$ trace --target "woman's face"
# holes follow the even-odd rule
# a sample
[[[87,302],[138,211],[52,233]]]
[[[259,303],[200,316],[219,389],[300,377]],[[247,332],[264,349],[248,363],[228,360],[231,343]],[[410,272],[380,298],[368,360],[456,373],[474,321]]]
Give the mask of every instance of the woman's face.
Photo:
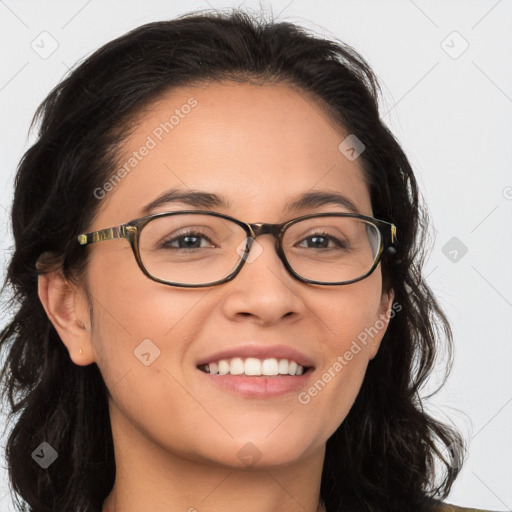
[[[288,273],[276,252],[273,235],[261,235],[257,240],[254,260],[246,264],[234,280],[217,286],[192,289],[167,286],[150,280],[139,269],[128,242],[122,239],[91,245],[87,282],[94,318],[86,317],[86,307],[82,313],[91,340],[82,356],[74,352],[71,357],[78,365],[96,362],[110,391],[112,425],[126,443],[148,443],[176,456],[231,466],[256,464],[260,467],[291,463],[322,453],[327,439],[344,420],[359,391],[369,360],[374,357],[386,326],[383,319],[390,306],[390,297],[383,296],[380,267],[365,280],[346,286],[320,286],[301,283]],[[230,207],[211,207],[175,202],[158,205],[151,213],[196,209],[218,211],[247,222],[279,223],[308,213],[349,212],[345,206],[333,203],[291,211],[284,208],[304,193],[332,191],[347,197],[362,214],[373,215],[369,195],[358,159],[351,161],[337,148],[346,137],[306,95],[284,85],[252,85],[228,82],[176,90],[144,111],[139,124],[119,153],[119,168],[128,163],[116,179],[95,194],[102,204],[89,231],[115,226],[145,215],[142,208],[170,189],[205,192],[222,196]],[[303,376],[274,377],[240,376],[230,389],[227,378],[207,374],[197,367],[202,362],[219,360],[218,354],[227,351],[240,357],[306,359],[311,367]],[[290,383],[278,392],[280,378]],[[270,383],[266,389],[262,383],[266,378]]]

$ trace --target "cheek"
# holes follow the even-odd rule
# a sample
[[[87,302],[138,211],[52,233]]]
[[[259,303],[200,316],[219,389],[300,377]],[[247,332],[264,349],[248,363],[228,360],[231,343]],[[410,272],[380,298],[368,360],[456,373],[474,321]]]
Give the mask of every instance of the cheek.
[[[362,385],[368,364],[374,353],[373,345],[379,342],[384,331],[376,329],[381,311],[381,281],[379,273],[375,272],[372,276],[358,283],[338,288],[331,294],[322,295],[322,300],[317,302],[319,307],[314,311],[324,326],[322,358],[321,367],[317,369],[317,379],[299,395],[299,402],[309,409],[309,417],[314,418],[321,418],[323,422],[321,428],[327,436],[332,434],[345,418],[353,404]],[[327,409],[330,413],[327,417],[325,413]]]
[[[174,364],[179,365],[186,353],[186,349],[196,336],[202,322],[198,315],[208,316],[201,300],[209,291],[197,290],[180,290],[165,286],[151,280],[142,273],[136,264],[132,254],[124,253],[117,264],[108,264],[108,258],[102,258],[102,266],[93,264],[90,268],[90,292],[94,310],[92,339],[98,365],[109,388],[115,385],[131,371],[130,380],[140,382],[145,379],[149,382],[163,378],[152,362],[169,358],[171,349]],[[138,371],[142,371],[140,380],[135,376]],[[189,320],[193,316],[194,322]]]
[[[148,280],[149,286],[143,283],[136,291],[132,282],[131,288],[125,287],[122,294],[116,291],[114,285],[95,288],[103,304],[109,304],[108,310],[96,304],[93,335],[93,341],[97,357],[97,363],[111,397],[111,406],[120,413],[111,416],[116,422],[122,422],[122,429],[131,432],[131,426],[136,426],[137,430],[144,431],[146,436],[168,441],[172,446],[182,444],[188,447],[194,446],[193,432],[190,428],[190,418],[201,417],[205,413],[191,397],[183,386],[183,377],[180,372],[189,346],[198,336],[198,331],[203,323],[198,317],[201,301],[204,292],[177,296],[172,291],[160,290],[158,284]],[[188,315],[193,315],[195,321],[190,323]],[[169,425],[173,425],[173,432],[169,432]]]
[[[382,308],[382,292],[380,272],[378,268],[374,273],[364,280],[350,285],[342,286],[318,295],[315,312],[320,319],[325,328],[327,349],[337,355],[346,351],[350,346],[352,341],[364,339],[364,333],[371,329],[379,318]],[[367,345],[362,343],[363,347]]]

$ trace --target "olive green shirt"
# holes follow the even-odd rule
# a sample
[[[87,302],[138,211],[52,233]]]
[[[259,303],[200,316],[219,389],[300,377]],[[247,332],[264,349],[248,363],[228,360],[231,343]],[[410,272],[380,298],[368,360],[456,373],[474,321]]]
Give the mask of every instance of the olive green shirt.
[[[432,512],[491,512],[493,511],[488,511],[481,509],[461,507],[451,504],[447,503],[443,503]]]

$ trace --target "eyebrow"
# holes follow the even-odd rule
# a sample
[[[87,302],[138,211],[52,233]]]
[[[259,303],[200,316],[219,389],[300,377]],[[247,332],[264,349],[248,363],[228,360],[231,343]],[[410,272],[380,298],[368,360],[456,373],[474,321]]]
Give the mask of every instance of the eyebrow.
[[[229,209],[231,204],[223,194],[217,194],[200,191],[187,191],[179,189],[171,189],[166,191],[141,209],[142,216],[149,215],[158,207],[172,203],[182,203],[193,207],[212,208],[222,208]],[[333,205],[340,206],[352,213],[359,214],[360,212],[354,203],[347,197],[339,193],[331,191],[314,191],[312,192],[307,192],[296,197],[290,202],[285,205],[285,212],[291,212],[328,205]]]

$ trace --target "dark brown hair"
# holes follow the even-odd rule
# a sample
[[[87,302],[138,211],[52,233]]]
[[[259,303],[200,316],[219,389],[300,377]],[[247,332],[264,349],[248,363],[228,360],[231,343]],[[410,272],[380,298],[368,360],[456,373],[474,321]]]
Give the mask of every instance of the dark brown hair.
[[[103,46],[79,65],[48,96],[37,110],[33,123],[40,123],[38,140],[26,152],[18,167],[12,211],[12,226],[15,246],[3,290],[12,292],[6,304],[14,314],[12,321],[1,333],[1,350],[7,354],[1,377],[3,398],[8,397],[12,427],[6,449],[9,475],[20,509],[34,512],[67,511],[99,511],[114,482],[115,465],[108,407],[108,393],[96,363],[85,367],[75,365],[43,309],[37,290],[38,273],[49,270],[35,267],[40,254],[50,252],[67,277],[78,279],[87,268],[87,252],[77,245],[76,235],[87,231],[100,203],[92,193],[115,173],[119,149],[143,108],[174,87],[227,80],[274,82],[292,85],[326,106],[333,120],[364,142],[365,150],[360,156],[369,188],[374,216],[397,224],[399,236],[398,252],[393,258],[385,257],[381,263],[385,288],[392,288],[401,311],[392,318],[376,357],[369,364],[360,393],[346,418],[328,441],[320,491],[328,512],[426,510],[435,500],[446,497],[459,471],[464,443],[458,431],[425,413],[419,391],[431,373],[441,348],[447,357],[446,378],[452,362],[451,330],[446,319],[421,273],[428,220],[421,205],[414,174],[402,148],[378,115],[379,83],[365,60],[347,44],[318,37],[291,23],[260,20],[242,11],[228,12],[194,12],[170,21],[148,23]],[[31,453],[44,440],[58,451],[58,459],[46,470],[31,461]]]

